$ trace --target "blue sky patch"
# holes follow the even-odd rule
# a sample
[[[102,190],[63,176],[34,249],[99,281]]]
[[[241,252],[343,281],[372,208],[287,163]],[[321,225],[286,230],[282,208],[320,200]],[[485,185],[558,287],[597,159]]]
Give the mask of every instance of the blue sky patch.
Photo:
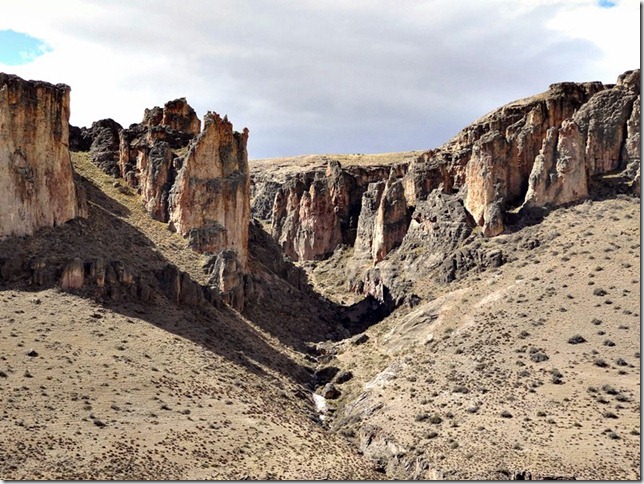
[[[26,64],[31,62],[36,58],[51,50],[51,48],[42,41],[29,35],[11,30],[0,30],[0,63],[12,66]]]
[[[598,3],[601,8],[611,8],[617,5],[616,4],[614,1],[608,0],[599,0],[599,2]]]

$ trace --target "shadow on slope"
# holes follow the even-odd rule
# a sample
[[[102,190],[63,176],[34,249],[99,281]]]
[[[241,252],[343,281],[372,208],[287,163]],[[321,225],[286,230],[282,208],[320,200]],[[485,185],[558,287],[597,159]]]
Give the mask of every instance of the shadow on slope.
[[[133,276],[131,283],[105,283],[103,287],[86,277],[83,287],[69,291],[82,297],[94,299],[108,309],[130,317],[139,318],[176,335],[190,340],[213,352],[255,373],[266,375],[262,366],[304,384],[310,379],[306,370],[272,342],[241,315],[224,305],[217,307],[205,300],[200,304],[185,304],[177,306],[164,292],[164,286],[172,285],[173,281],[160,281],[159,276],[171,263],[143,232],[122,218],[131,214],[129,209],[102,191],[91,181],[79,176],[79,181],[87,194],[89,212],[87,220],[78,219],[60,226],[41,229],[32,237],[10,238],[0,242],[0,291],[9,289],[27,291],[35,291],[59,285],[66,265],[75,258],[83,261],[86,276],[93,261],[103,260]],[[193,277],[189,276],[193,287],[199,288]],[[298,295],[293,293],[292,298],[297,299]]]

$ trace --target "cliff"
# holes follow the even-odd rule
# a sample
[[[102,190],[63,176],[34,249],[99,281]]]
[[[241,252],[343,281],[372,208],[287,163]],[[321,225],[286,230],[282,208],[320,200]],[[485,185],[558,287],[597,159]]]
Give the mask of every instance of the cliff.
[[[151,217],[162,222],[169,221],[169,193],[176,176],[181,152],[185,152],[192,139],[199,133],[200,122],[194,111],[188,104],[184,97],[165,104],[163,108],[157,107],[145,110],[142,122],[120,131],[119,140],[118,174],[131,186],[138,190]]]
[[[175,181],[171,190],[169,202],[170,226],[189,240],[191,246],[202,252],[217,253],[225,249],[231,249],[237,253],[243,271],[247,268],[248,254],[248,228],[250,220],[250,186],[247,149],[248,129],[241,133],[233,131],[233,127],[226,117],[222,119],[215,113],[207,113],[204,118],[204,129],[192,142],[187,153],[183,159]]]
[[[354,246],[348,266],[349,284],[356,289],[384,300],[389,289],[395,291],[388,297],[399,303],[404,299],[417,263],[421,260],[424,273],[435,272],[438,280],[448,281],[473,268],[481,269],[503,263],[504,255],[471,246],[465,249],[463,239],[454,246],[453,231],[493,237],[506,232],[507,226],[545,210],[588,198],[593,181],[610,175],[621,183],[621,189],[639,195],[640,135],[640,71],[625,72],[613,86],[597,82],[552,84],[546,92],[510,103],[478,119],[441,147],[410,158],[401,156],[384,165],[342,167],[332,155],[326,157],[327,170],[309,163],[283,177],[283,162],[253,173],[253,212],[265,219],[270,212],[272,236],[293,260],[326,258],[340,245]],[[445,213],[453,213],[460,213],[455,220],[443,219]],[[429,257],[414,257],[425,249]]]
[[[39,81],[26,81],[16,76],[0,73],[0,237],[30,235],[40,227],[60,225],[85,213],[74,182],[68,146],[70,105],[69,100],[70,87],[62,84],[54,85]]]

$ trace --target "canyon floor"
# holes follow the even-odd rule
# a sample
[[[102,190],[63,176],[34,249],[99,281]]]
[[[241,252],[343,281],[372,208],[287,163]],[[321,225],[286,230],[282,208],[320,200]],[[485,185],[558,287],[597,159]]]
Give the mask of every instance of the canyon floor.
[[[360,333],[339,322],[360,299],[347,288],[346,262],[352,248],[345,247],[326,260],[300,264],[318,295],[302,292],[266,269],[258,256],[252,260],[259,295],[241,314],[227,308],[180,306],[159,295],[150,304],[131,300],[105,301],[87,291],[65,292],[56,287],[35,287],[17,283],[0,286],[0,479],[372,479],[395,478],[495,479],[524,478],[640,479],[640,200],[626,195],[597,196],[593,199],[548,213],[541,221],[486,241],[491,247],[511,247],[512,258],[500,267],[470,274],[447,285],[417,279],[414,291],[422,299],[413,307],[401,307]],[[83,155],[73,155],[74,166],[89,198],[89,219],[39,231],[34,237],[0,241],[0,255],[20,253],[26,257],[47,252],[51,260],[102,255],[121,260],[136,272],[150,271],[171,262],[199,282],[204,282],[203,258],[187,248],[184,240],[148,218],[136,193],[98,170]],[[314,401],[312,393],[327,367],[352,376],[337,385],[339,398]],[[389,163],[389,156],[367,162]]]

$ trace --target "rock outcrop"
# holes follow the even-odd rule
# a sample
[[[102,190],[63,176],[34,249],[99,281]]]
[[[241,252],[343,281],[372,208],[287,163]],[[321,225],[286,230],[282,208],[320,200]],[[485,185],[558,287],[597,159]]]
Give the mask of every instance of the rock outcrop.
[[[152,128],[157,126],[161,126],[175,132],[185,134],[189,139],[199,134],[201,127],[201,123],[194,110],[187,102],[186,98],[181,98],[167,102],[163,108],[157,107],[150,109],[145,109],[142,125]]]
[[[320,169],[300,173],[286,180],[275,192],[272,206],[271,227],[273,238],[279,243],[286,254],[294,260],[306,260],[323,258],[331,254],[339,244],[353,245],[356,239],[358,228],[358,220],[362,198],[370,183],[386,177],[390,171],[389,167],[379,166],[366,167],[354,166],[344,168],[335,160],[329,159],[324,170]],[[275,181],[269,178],[254,182],[256,192],[268,191]],[[267,198],[265,193],[260,197],[255,197],[254,207],[265,207]],[[265,208],[256,208],[255,213],[262,213]]]
[[[560,128],[553,127],[549,129],[540,152],[537,156],[529,180],[529,185],[523,207],[538,207],[557,206],[588,197],[588,183],[582,141],[578,125],[573,120],[565,120]]]
[[[188,239],[192,247],[199,251],[216,254],[228,248],[235,251],[242,268],[246,270],[248,258],[248,229],[250,218],[250,185],[247,149],[248,129],[241,133],[233,131],[233,126],[225,116],[223,120],[215,113],[207,113],[204,119],[204,129],[195,139],[184,158],[170,193],[169,207],[171,227]]]
[[[561,83],[552,85],[548,91],[539,95],[511,103],[485,116],[466,128],[439,151],[450,153],[449,170],[452,174],[456,188],[466,188],[465,205],[486,236],[496,236],[504,230],[502,213],[507,205],[520,205],[527,189],[528,181],[534,162],[542,147],[542,143],[549,129],[560,127],[564,120],[570,117],[595,94],[604,89],[602,83]]]
[[[90,128],[70,126],[69,143],[69,150],[75,152],[89,152],[91,161],[98,166],[104,171],[109,174],[116,177],[120,176],[119,162],[120,133],[122,126],[112,119],[104,119],[92,123]]]
[[[0,73],[0,237],[30,235],[40,227],[59,225],[84,214],[83,204],[74,182],[68,146],[69,138],[69,87],[62,84],[54,85],[39,81],[26,81],[16,76]]]
[[[193,109],[182,98],[167,103],[161,108],[146,109],[142,123],[131,126],[120,133],[120,173],[127,182],[138,190],[149,213],[154,219],[169,223],[170,228],[185,237],[194,250],[212,255],[217,262],[212,264],[211,286],[217,289],[225,300],[238,309],[243,308],[244,278],[248,263],[248,230],[250,219],[250,184],[247,149],[248,130],[236,133],[227,118],[210,112],[204,116],[204,130],[200,132],[201,124]]]
[[[311,157],[301,159],[306,166],[302,171],[291,170],[283,180],[260,172],[254,175],[255,213],[266,220],[272,203],[272,235],[293,261],[328,257],[340,245],[353,245],[353,254],[347,265],[347,277],[352,288],[382,301],[397,304],[414,294],[408,293],[413,278],[433,274],[436,281],[449,282],[472,270],[483,270],[503,264],[508,257],[503,251],[479,242],[477,237],[492,238],[506,232],[506,225],[538,211],[580,201],[590,196],[592,180],[613,173],[619,174],[614,179],[632,193],[640,194],[640,72],[636,70],[622,74],[615,85],[605,85],[599,82],[553,84],[546,92],[510,103],[478,119],[443,146],[420,155],[413,160],[378,167],[378,177],[373,167],[328,165],[326,172],[310,169]],[[288,164],[263,164],[263,168],[284,174]]]
[[[169,221],[169,194],[177,174],[182,157],[193,138],[199,133],[200,122],[194,111],[188,104],[184,97],[165,104],[163,108],[157,107],[145,110],[143,121],[139,124],[135,124],[120,132],[119,151],[119,173],[127,183],[138,190],[148,211],[152,218],[164,222]]]
[[[119,163],[120,137],[121,125],[112,119],[104,119],[93,123],[88,131],[88,135],[91,140],[91,144],[89,148],[90,155],[92,162],[98,166],[104,171],[109,174],[116,177],[120,175]]]
[[[392,172],[384,187],[383,191],[373,227],[372,252],[372,257],[375,262],[379,262],[393,249],[400,245],[406,233],[410,219],[410,215],[403,183],[401,179],[395,179]]]

